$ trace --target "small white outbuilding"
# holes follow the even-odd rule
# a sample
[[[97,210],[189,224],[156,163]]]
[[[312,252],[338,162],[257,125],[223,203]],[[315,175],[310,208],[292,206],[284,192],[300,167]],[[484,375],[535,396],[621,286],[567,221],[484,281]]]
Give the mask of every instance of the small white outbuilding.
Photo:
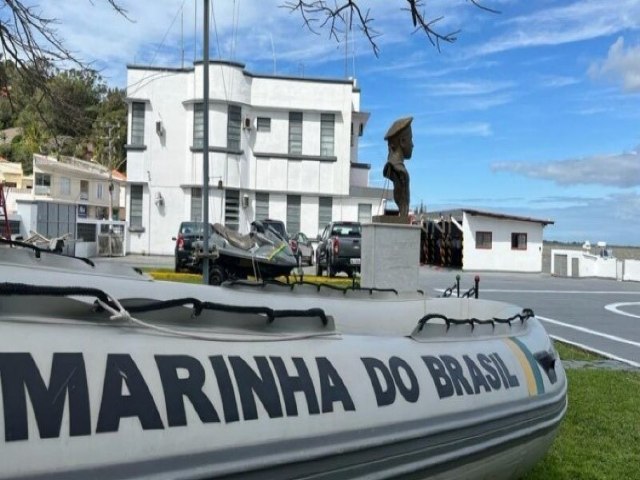
[[[463,209],[430,212],[423,217],[423,234],[421,257],[424,263],[459,268],[466,271],[542,272],[543,231],[545,226],[555,223],[551,220],[547,220],[501,213],[462,208]]]

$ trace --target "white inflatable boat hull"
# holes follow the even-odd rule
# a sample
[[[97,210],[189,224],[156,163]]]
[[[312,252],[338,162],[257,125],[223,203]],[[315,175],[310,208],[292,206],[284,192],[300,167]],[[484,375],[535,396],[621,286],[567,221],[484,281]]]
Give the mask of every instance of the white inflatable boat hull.
[[[310,287],[215,287],[159,282],[112,267],[93,267],[77,260],[0,248],[0,329],[0,376],[1,398],[0,433],[5,435],[0,454],[1,478],[318,478],[518,478],[546,453],[566,410],[566,377],[548,336],[535,317],[520,319],[522,309],[504,303],[470,299],[429,299],[420,294],[318,291]],[[320,317],[292,315],[267,322],[261,313],[225,312],[206,308],[194,318],[190,307],[177,306],[111,319],[113,312],[92,309],[93,298],[36,293],[32,287],[91,287],[102,290],[125,306],[148,301],[189,297],[205,302],[295,310],[321,308],[329,317],[325,325]],[[509,323],[447,323],[440,319],[516,318]],[[24,291],[8,294],[10,285],[24,285]],[[418,321],[431,313],[432,318],[420,325]]]

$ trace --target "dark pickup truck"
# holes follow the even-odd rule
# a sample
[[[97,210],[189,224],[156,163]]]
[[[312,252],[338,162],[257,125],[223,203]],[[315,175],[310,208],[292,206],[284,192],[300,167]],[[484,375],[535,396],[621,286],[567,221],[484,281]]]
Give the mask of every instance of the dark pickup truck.
[[[361,250],[361,224],[358,222],[332,222],[327,225],[318,239],[319,243],[316,250],[316,272],[319,277],[326,270],[329,277],[335,276],[338,272],[342,271],[346,272],[349,277],[353,276],[355,272],[360,270]]]

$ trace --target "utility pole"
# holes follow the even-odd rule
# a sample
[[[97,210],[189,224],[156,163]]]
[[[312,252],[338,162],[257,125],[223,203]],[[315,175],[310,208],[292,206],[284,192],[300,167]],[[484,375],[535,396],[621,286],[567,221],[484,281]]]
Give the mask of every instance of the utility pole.
[[[107,130],[107,142],[108,140],[107,149],[108,149],[107,156],[108,180],[109,202],[108,220],[111,222],[113,219],[113,194],[114,188],[112,171],[120,165],[121,161],[114,161],[113,156],[113,135],[114,130],[118,131],[120,127],[120,123],[114,123],[108,122],[103,125]]]
[[[203,202],[203,243],[205,256],[203,259],[203,283],[206,285],[209,281],[209,174],[209,0],[204,0],[203,49],[203,154],[203,188],[202,192]]]

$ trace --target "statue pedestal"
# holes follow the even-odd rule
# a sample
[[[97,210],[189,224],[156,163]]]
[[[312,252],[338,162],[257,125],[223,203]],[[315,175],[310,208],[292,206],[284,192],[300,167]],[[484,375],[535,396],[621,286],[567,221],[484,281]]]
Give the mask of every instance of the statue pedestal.
[[[361,288],[392,288],[400,292],[414,292],[418,290],[420,227],[408,224],[408,218],[404,216],[405,221],[396,223],[374,223],[362,225],[361,274]],[[381,216],[399,220],[404,217],[393,216]],[[373,217],[378,220],[381,217]]]
[[[373,223],[392,224],[411,225],[410,216],[388,215],[379,215],[377,216],[373,216],[372,221]]]

